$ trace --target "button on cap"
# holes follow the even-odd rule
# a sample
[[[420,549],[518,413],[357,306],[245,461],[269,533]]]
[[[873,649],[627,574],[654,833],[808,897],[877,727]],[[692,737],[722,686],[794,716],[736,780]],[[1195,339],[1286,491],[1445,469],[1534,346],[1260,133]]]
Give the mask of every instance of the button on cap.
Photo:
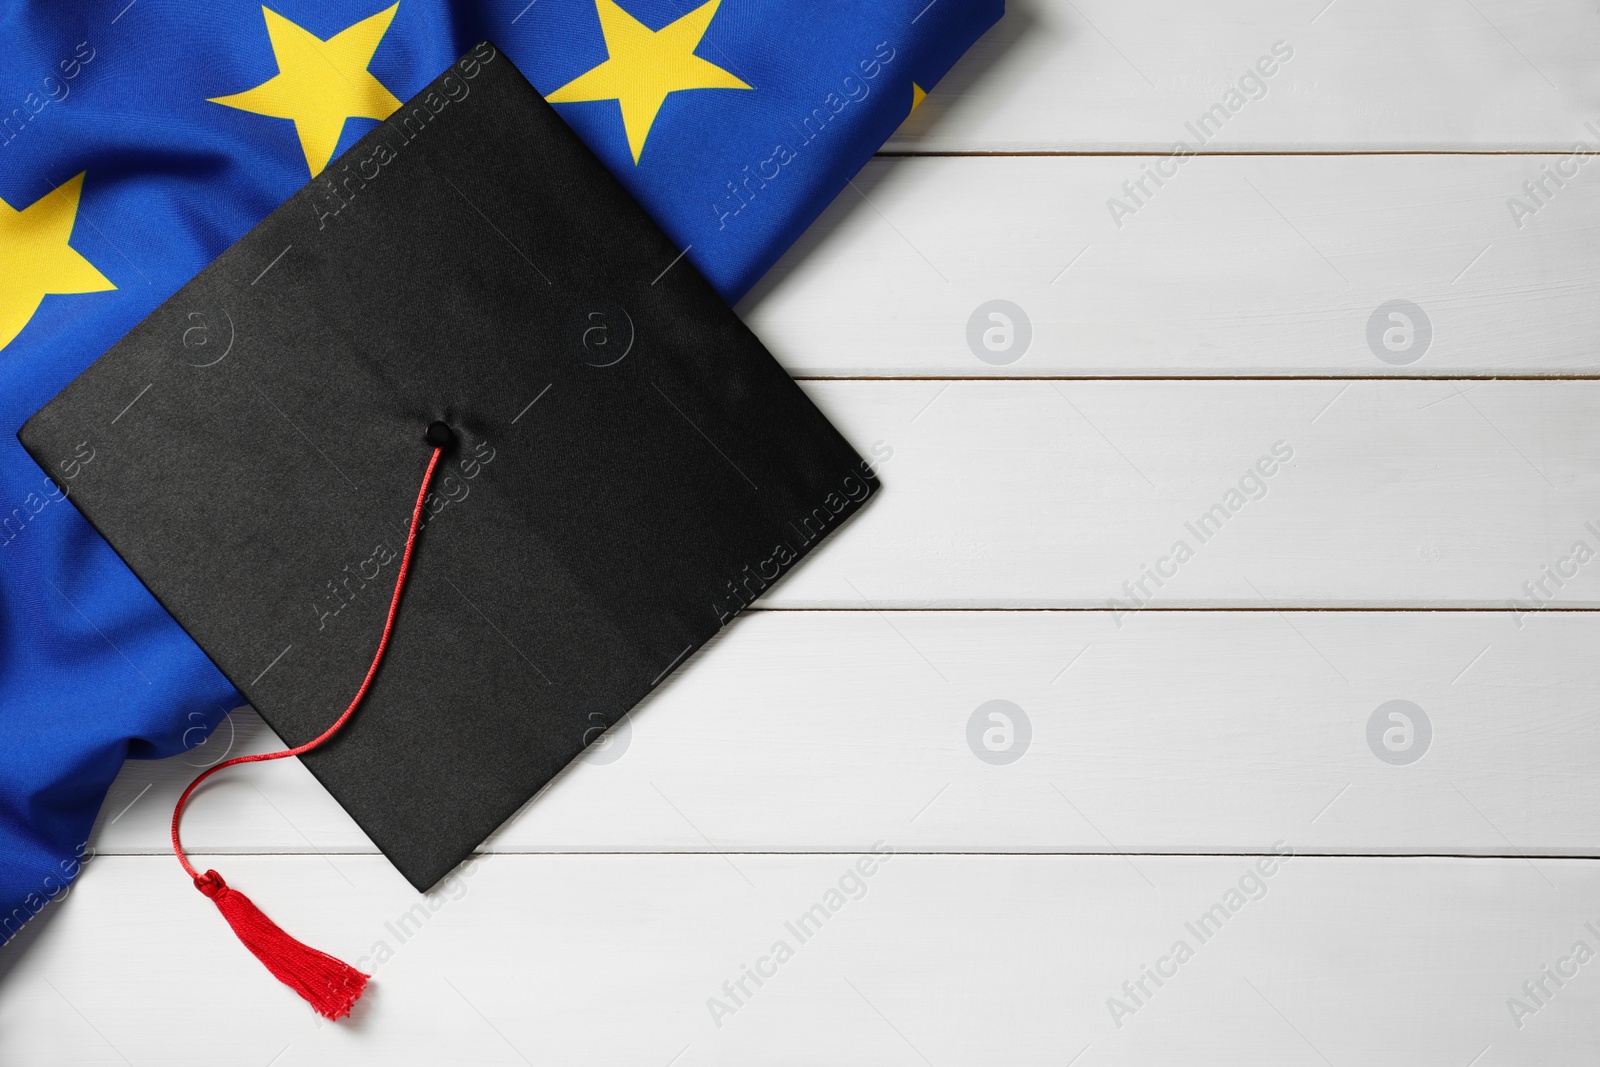
[[[443,449],[455,444],[456,436],[452,429],[445,423],[441,421],[435,421],[428,426],[425,433],[425,440],[433,447]]]

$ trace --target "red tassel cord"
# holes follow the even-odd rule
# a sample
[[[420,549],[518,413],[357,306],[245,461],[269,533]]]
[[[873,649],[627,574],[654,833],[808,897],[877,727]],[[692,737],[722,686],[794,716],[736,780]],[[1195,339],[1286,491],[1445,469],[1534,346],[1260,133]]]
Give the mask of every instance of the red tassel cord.
[[[278,979],[295,990],[322,1016],[334,1020],[346,1016],[365,988],[370,977],[346,963],[297,941],[272,922],[248,897],[230,887],[214,869],[201,874],[189,861],[181,844],[179,829],[183,812],[196,788],[214,774],[233,765],[281,759],[313,751],[335,736],[352,717],[366,695],[381,664],[391,636],[411,562],[426,496],[444,448],[435,447],[416,499],[405,548],[380,642],[363,682],[343,714],[318,737],[299,746],[274,752],[236,757],[209,768],[193,780],[177,801],[172,822],[172,841],[175,854],[200,891],[212,900],[242,942]]]

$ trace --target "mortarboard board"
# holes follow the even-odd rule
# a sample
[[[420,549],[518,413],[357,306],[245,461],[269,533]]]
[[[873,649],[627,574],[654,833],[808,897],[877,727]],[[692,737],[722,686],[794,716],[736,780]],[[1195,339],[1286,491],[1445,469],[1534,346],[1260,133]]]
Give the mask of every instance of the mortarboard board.
[[[416,887],[430,887],[596,738],[872,494],[875,476],[693,267],[505,58],[486,41],[364,138],[114,346],[23,427],[21,442],[183,627],[291,746],[322,734],[373,662],[407,537],[433,423],[450,429],[423,511],[417,551],[386,659],[358,716],[305,763]]]

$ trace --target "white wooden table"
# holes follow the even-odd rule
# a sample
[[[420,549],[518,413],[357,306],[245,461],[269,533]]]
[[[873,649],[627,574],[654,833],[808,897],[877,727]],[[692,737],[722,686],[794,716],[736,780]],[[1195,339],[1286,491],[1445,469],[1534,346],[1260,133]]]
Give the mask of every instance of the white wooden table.
[[[97,855],[67,903],[0,954],[0,1064],[46,1064],[926,1064],[1507,1065],[1591,1062],[1600,1045],[1600,754],[1600,560],[1600,502],[1600,161],[1600,14],[1588,0],[1011,0],[1009,13],[739,310],[860,450],[882,460],[883,496],[633,715],[626,735],[560,778],[434,895],[415,895],[298,764],[244,768],[219,781],[186,822],[186,836],[298,936],[375,971],[376,985],[351,1022],[322,1025],[228,936],[209,903],[184,887],[164,842],[172,799],[197,766],[278,743],[247,710],[189,756],[126,767],[93,840]],[[1208,144],[1175,158],[1173,144],[1209,113]],[[1015,305],[1007,320],[970,319],[996,299]]]

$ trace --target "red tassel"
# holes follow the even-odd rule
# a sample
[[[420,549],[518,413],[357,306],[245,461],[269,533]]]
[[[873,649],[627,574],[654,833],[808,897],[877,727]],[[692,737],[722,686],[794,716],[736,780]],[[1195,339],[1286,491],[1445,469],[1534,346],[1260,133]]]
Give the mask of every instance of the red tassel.
[[[245,895],[230,888],[216,871],[209,870],[195,879],[195,885],[202,893],[211,898],[243,944],[260,960],[273,975],[300,994],[322,1016],[334,1021],[347,1016],[365,988],[370,976],[336,958],[299,942],[274,923]]]

